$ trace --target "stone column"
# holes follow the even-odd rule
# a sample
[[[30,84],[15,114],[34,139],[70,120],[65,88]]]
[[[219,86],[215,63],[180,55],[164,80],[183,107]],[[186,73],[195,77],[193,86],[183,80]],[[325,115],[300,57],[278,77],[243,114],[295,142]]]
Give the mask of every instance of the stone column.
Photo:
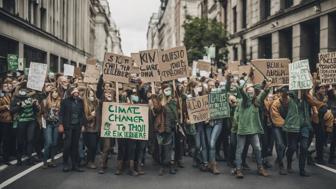
[[[300,56],[301,50],[300,52],[301,44],[301,28],[300,24],[297,24],[293,26],[293,31],[292,29],[293,37],[293,62],[296,61],[300,60]]]
[[[277,59],[275,58],[279,58],[280,54],[279,56],[279,44],[280,46],[279,42],[280,44],[279,39],[279,31],[275,31],[277,32],[272,33],[272,58]]]

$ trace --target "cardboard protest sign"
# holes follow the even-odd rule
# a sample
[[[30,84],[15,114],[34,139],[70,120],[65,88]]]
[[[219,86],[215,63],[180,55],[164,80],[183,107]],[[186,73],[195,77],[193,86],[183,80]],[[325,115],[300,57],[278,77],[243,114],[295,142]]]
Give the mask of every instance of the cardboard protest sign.
[[[209,62],[204,61],[200,60],[197,62],[197,68],[200,72],[201,71],[211,72],[211,63]]]
[[[132,61],[131,57],[129,57],[112,53],[105,53],[104,63],[103,68],[103,79],[106,81],[114,81],[124,83],[129,83],[129,78],[130,70],[132,66]]]
[[[10,71],[16,71],[18,68],[18,56],[14,54],[9,54],[7,55],[8,69]]]
[[[200,122],[209,120],[209,114],[208,99],[208,95],[204,95],[204,96],[189,98],[186,100],[188,116],[191,123],[191,124],[198,123]]]
[[[186,48],[184,47],[178,47],[174,48],[159,52],[159,68],[161,79],[161,81],[168,81],[177,79],[182,77],[187,77],[188,75],[188,62]]]
[[[210,120],[217,119],[225,118],[230,117],[230,107],[228,102],[227,93],[226,94],[223,90],[219,90],[219,89],[214,91],[209,94],[209,114]]]
[[[322,85],[336,84],[336,52],[332,52],[328,53],[320,53],[319,56],[319,71],[320,81]]]
[[[254,82],[259,83],[261,83],[264,79],[264,77],[269,78],[272,80],[272,84],[275,85],[279,85],[288,84],[289,82],[289,71],[288,66],[291,60],[287,59],[255,59],[257,60],[252,60],[251,64],[255,67],[254,74]]]
[[[309,62],[306,58],[305,60],[302,60],[289,64],[289,90],[290,90],[311,89],[313,85],[312,80],[311,74],[310,73]]]
[[[73,77],[74,75],[74,71],[75,67],[73,65],[65,64],[64,65],[64,73],[63,71],[64,76],[69,76]]]
[[[122,104],[111,102],[104,102],[102,111],[103,113],[102,118],[101,133],[101,137],[121,138],[125,138],[139,140],[148,140],[148,127],[149,129],[148,120],[148,115],[149,109],[147,105],[136,105]]]
[[[319,63],[321,64],[332,63],[336,63],[336,52],[327,52],[325,53],[319,53]]]
[[[139,65],[140,72],[139,74],[141,78],[141,79],[144,83],[151,82],[161,81],[160,75],[159,74],[158,65],[159,59],[158,55],[158,51],[157,49],[153,49],[153,50],[140,51],[139,53],[136,53],[132,55],[132,59],[134,57],[136,64]]]
[[[76,78],[77,76],[77,78],[81,77],[82,74],[81,71],[80,67],[76,67],[74,70],[74,74]]]
[[[94,58],[91,58],[87,59],[87,66],[88,64],[92,65],[96,65],[96,59]]]
[[[47,64],[31,62],[28,74],[28,78],[27,87],[28,88],[39,91],[42,91],[47,73],[48,66],[47,65]]]
[[[100,75],[99,70],[96,65],[88,64],[86,66],[86,70],[84,74],[84,82],[86,83],[90,83],[95,84],[93,83],[98,83],[98,82]]]
[[[249,75],[249,74],[251,70],[251,65],[249,64],[245,65],[238,66],[238,70],[239,76],[242,76],[245,72],[245,74]]]
[[[228,70],[232,72],[230,73],[235,73],[239,71],[239,67],[240,63],[239,61],[233,61],[229,63],[228,64]]]

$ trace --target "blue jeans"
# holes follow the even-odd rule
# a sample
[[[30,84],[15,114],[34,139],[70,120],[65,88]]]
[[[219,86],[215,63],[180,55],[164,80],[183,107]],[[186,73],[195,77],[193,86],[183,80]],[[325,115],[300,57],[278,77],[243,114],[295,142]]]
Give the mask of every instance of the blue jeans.
[[[56,152],[56,148],[58,139],[58,132],[56,123],[48,122],[46,128],[43,130],[45,143],[44,146],[44,150],[43,161],[46,162],[50,154],[51,159],[55,159],[54,158]]]
[[[200,163],[207,164],[208,162],[207,149],[205,135],[205,127],[204,123],[197,123],[196,126],[196,130],[195,141],[196,151],[195,158],[200,160],[202,162]]]
[[[261,149],[261,147],[258,134],[253,134],[251,135],[237,135],[237,147],[235,159],[236,161],[236,165],[237,169],[241,169],[242,165],[242,155],[246,141],[247,139],[251,145],[252,145],[256,160],[258,168],[262,166]]]
[[[285,134],[282,129],[283,128],[273,126],[272,128],[275,139],[276,149],[277,155],[277,159],[278,161],[280,166],[283,166],[283,160],[285,153],[286,148],[286,144],[284,138],[285,140]]]
[[[215,160],[216,146],[216,142],[221,132],[222,126],[223,125],[219,123],[212,126],[207,126],[206,128],[207,144],[209,152],[208,154],[209,162],[214,162]]]

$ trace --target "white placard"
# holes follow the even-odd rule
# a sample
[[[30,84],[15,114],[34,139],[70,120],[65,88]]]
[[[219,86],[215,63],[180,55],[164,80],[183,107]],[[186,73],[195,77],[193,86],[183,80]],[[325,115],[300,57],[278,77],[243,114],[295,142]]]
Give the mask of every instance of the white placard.
[[[47,74],[47,64],[31,62],[29,70],[27,86],[27,88],[34,89],[32,90],[42,91],[45,82],[45,78]]]
[[[73,77],[74,75],[74,71],[75,67],[73,65],[65,64],[64,65],[64,76],[69,76]]]
[[[313,85],[312,80],[311,74],[310,73],[309,62],[306,58],[305,60],[302,60],[289,64],[289,90],[290,90],[311,89]]]

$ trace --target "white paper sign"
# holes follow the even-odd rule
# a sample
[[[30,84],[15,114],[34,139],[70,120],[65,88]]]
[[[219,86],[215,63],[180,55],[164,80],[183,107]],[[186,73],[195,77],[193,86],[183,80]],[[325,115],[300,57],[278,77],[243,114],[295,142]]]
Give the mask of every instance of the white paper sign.
[[[73,65],[65,64],[64,65],[64,76],[69,76],[73,77],[74,75],[74,69],[75,69]]]
[[[32,90],[42,91],[45,82],[45,78],[47,74],[47,64],[31,62],[29,70],[27,86],[27,88],[34,89]]]
[[[311,74],[310,73],[309,62],[306,58],[305,60],[302,60],[289,64],[289,90],[290,90],[311,89],[313,85],[312,80]]]

